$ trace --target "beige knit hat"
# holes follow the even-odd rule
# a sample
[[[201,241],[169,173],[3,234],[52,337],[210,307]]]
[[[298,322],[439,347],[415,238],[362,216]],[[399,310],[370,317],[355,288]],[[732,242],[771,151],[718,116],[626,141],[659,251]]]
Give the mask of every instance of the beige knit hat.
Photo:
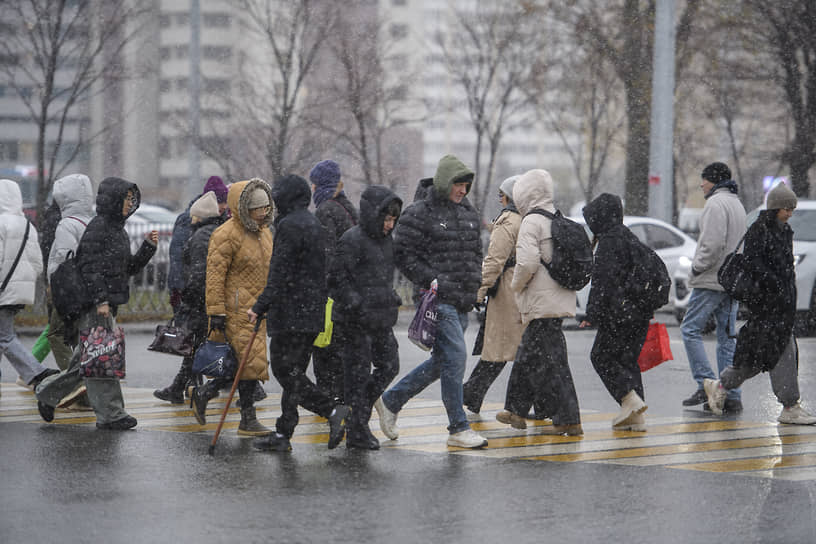
[[[795,209],[797,205],[797,198],[794,192],[784,183],[780,182],[776,186],[768,195],[766,207],[770,210],[787,209]]]
[[[197,217],[201,219],[219,216],[219,211],[218,206],[217,197],[214,191],[208,191],[200,197],[190,206],[190,217]]]
[[[269,206],[269,199],[266,191],[261,188],[255,188],[249,196],[247,208],[250,210],[264,207]]]

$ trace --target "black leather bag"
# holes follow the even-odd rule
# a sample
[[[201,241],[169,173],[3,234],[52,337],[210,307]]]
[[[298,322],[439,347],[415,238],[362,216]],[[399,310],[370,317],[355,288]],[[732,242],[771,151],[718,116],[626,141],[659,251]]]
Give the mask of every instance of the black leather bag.
[[[238,366],[238,360],[234,351],[225,336],[225,342],[220,342],[207,339],[196,349],[194,359],[192,373],[213,377],[226,378],[233,378]],[[210,328],[208,335],[213,331]]]
[[[718,282],[731,297],[739,302],[750,303],[755,300],[758,294],[757,285],[749,271],[746,270],[744,254],[738,252],[744,240],[744,235],[733,252],[727,255],[717,274]]]
[[[158,325],[156,328],[155,336],[152,342],[147,349],[152,351],[185,357],[192,356],[194,349],[194,334],[183,327],[176,326],[175,322],[172,318],[166,325]]]

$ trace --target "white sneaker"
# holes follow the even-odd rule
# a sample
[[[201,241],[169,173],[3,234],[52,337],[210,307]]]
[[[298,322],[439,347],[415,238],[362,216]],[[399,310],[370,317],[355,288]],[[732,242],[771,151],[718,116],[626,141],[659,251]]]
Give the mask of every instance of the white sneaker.
[[[33,387],[24,381],[23,380],[19,375],[15,383],[15,384],[30,391],[33,391]]]
[[[381,430],[390,440],[394,440],[398,438],[399,434],[398,428],[396,424],[397,415],[389,410],[384,404],[381,398],[379,398],[374,405],[379,417],[379,425]]]
[[[471,429],[469,429],[456,433],[450,434],[447,440],[447,446],[474,449],[483,448],[488,445],[488,441],[483,437]]]
[[[718,415],[722,415],[727,392],[722,386],[720,380],[704,379],[704,389],[707,395],[709,406],[714,414]]]
[[[816,424],[816,417],[809,413],[801,406],[800,402],[797,402],[794,406],[788,407],[783,407],[781,414],[778,418],[778,422],[785,424],[808,425]]]
[[[632,390],[624,396],[621,402],[621,410],[615,417],[612,422],[613,428],[619,430],[632,424],[637,416],[642,414],[648,407],[635,391]]]

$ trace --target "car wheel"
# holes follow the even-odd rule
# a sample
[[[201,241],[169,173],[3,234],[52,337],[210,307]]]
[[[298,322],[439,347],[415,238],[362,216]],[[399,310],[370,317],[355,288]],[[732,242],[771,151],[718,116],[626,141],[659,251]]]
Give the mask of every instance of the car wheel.
[[[798,336],[816,336],[816,288],[811,297],[810,310],[798,312],[796,313],[795,330],[795,334]]]

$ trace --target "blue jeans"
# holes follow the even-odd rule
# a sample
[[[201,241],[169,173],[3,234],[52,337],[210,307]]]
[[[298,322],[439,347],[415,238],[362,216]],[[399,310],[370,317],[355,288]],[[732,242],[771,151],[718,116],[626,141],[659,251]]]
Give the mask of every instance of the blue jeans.
[[[713,313],[716,322],[718,375],[732,363],[736,345],[735,328],[738,304],[727,293],[710,289],[694,288],[690,297],[686,313],[680,328],[691,371],[699,389],[703,389],[703,379],[717,379],[709,363],[702,338],[702,331]],[[728,390],[728,399],[740,400],[741,389]]]
[[[390,411],[396,413],[411,399],[436,380],[440,378],[442,400],[448,415],[449,423],[448,430],[452,435],[470,428],[463,406],[463,384],[467,355],[464,334],[468,322],[467,313],[460,313],[450,304],[439,304],[437,308],[438,322],[437,334],[430,358],[419,365],[382,395],[383,402]]]

